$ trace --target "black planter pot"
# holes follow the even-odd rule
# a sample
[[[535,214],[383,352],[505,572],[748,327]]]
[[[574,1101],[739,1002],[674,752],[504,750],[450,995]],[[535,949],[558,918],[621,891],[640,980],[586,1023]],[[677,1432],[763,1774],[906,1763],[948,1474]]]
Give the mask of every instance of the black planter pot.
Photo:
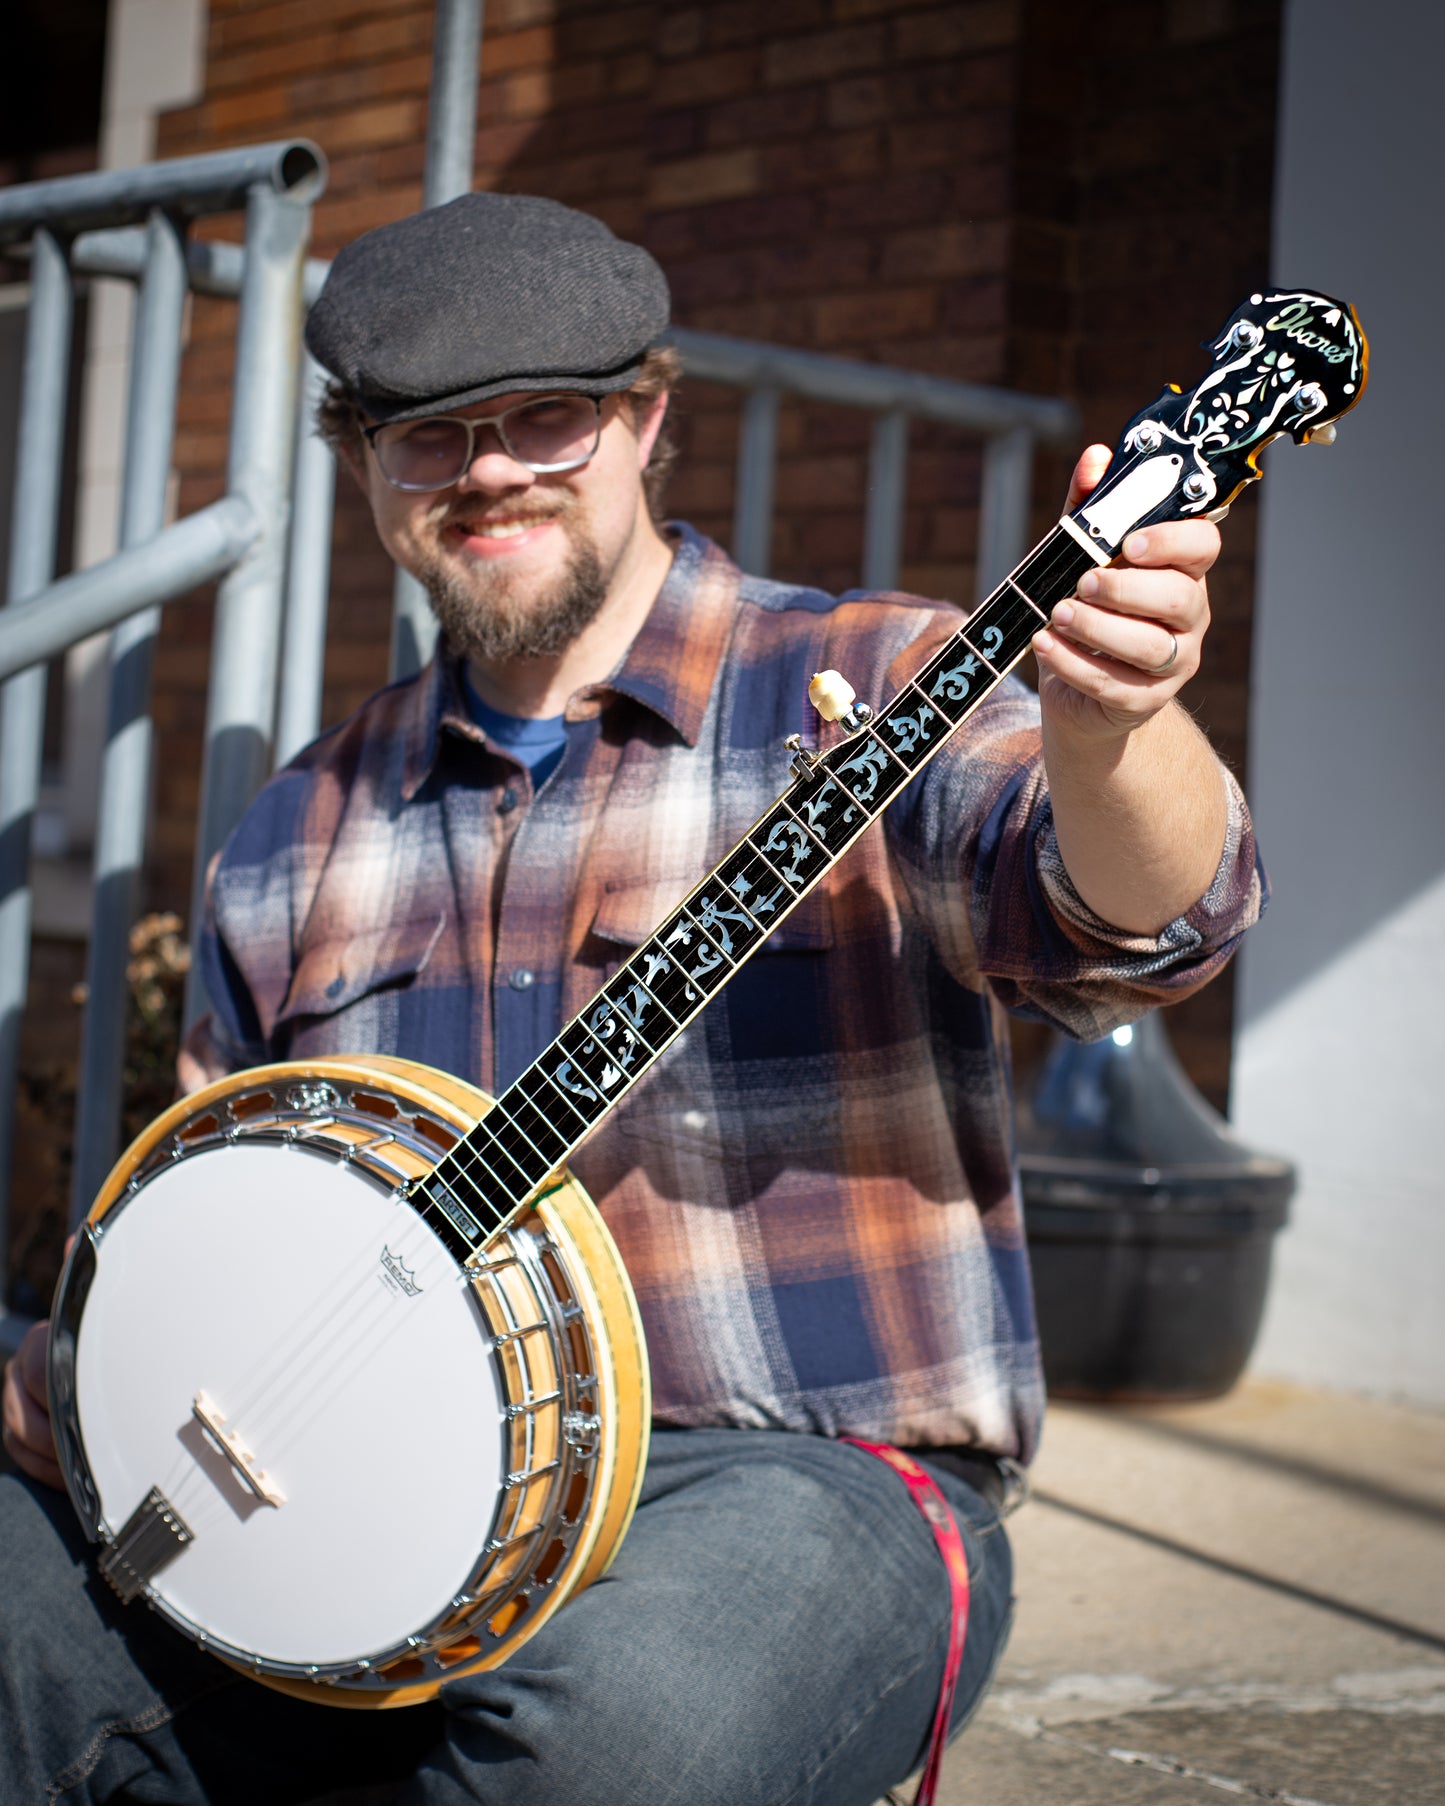
[[[1018,1113],[1021,1177],[1046,1380],[1053,1396],[1122,1401],[1202,1398],[1228,1391],[1245,1367],[1263,1315],[1274,1236],[1285,1222],[1296,1175],[1290,1163],[1246,1147],[1195,1090],[1173,1054],[1160,1016],[1154,1014],[1095,1043],[1057,1042]]]

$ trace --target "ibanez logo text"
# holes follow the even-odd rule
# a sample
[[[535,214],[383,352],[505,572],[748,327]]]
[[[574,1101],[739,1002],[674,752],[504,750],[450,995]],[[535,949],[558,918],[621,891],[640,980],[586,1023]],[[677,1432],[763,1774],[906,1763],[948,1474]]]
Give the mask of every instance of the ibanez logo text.
[[[1266,331],[1284,331],[1286,336],[1308,349],[1316,351],[1330,363],[1335,364],[1346,361],[1351,355],[1350,350],[1317,332],[1306,330],[1316,324],[1314,317],[1303,303],[1294,302],[1269,318],[1266,324]]]

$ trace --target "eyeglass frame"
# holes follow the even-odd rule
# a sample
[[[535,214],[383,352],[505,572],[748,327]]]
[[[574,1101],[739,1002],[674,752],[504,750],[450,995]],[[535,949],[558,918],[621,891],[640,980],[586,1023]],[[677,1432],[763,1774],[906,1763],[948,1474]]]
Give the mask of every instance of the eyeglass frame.
[[[572,390],[533,396],[494,415],[475,417],[455,415],[426,415],[404,422],[377,422],[362,429],[384,481],[399,492],[414,494],[435,493],[460,481],[475,460],[476,429],[495,425],[499,443],[507,456],[535,474],[554,474],[581,468],[597,454],[602,428],[602,397],[583,395]],[[404,485],[389,476],[382,464],[376,445],[376,435],[391,425],[417,426],[432,423],[454,421],[469,429],[466,458],[457,473],[445,482],[423,486]],[[552,464],[538,464],[516,454],[507,438],[503,423],[510,415],[541,403],[555,400],[577,400],[590,402],[594,409],[596,432],[591,449],[582,457]]]

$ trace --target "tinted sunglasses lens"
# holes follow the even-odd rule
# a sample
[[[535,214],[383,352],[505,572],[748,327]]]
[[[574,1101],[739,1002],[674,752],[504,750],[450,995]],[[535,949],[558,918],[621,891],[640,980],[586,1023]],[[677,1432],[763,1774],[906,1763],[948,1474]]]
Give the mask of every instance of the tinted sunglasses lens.
[[[594,454],[600,433],[599,408],[593,399],[580,396],[549,397],[507,411],[502,423],[505,439],[514,456],[534,468],[544,469],[580,465]]]
[[[375,455],[384,477],[394,485],[405,489],[426,490],[450,486],[467,467],[470,433],[461,421],[442,419],[425,419],[382,429],[374,438]]]

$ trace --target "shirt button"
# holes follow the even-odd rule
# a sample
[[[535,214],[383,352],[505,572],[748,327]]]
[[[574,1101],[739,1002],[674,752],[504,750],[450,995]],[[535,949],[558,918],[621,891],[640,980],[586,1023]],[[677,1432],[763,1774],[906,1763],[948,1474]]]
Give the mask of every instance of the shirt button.
[[[535,982],[535,974],[529,969],[525,967],[516,967],[510,975],[509,984],[515,991],[525,991],[531,988]]]
[[[517,790],[512,786],[508,786],[503,791],[498,801],[498,808],[501,813],[509,813],[517,806],[520,799]]]

